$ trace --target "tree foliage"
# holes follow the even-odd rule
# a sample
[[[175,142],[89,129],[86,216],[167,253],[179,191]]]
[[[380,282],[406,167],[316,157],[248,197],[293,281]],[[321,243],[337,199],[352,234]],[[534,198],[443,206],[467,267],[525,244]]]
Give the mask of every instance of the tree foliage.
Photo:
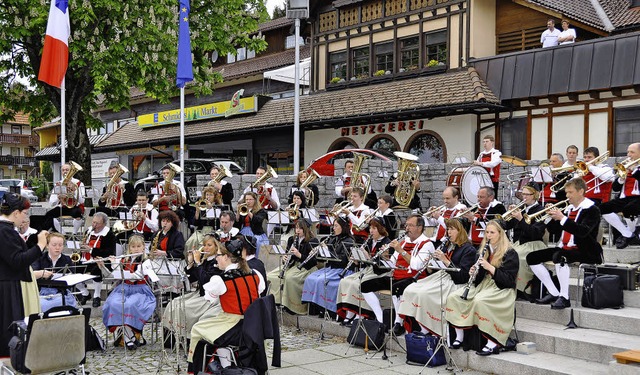
[[[136,87],[163,104],[178,93],[175,83],[179,0],[69,0],[71,28],[69,66],[65,77],[66,101],[67,159],[77,161],[85,170],[78,176],[87,183],[90,178],[90,150],[86,128],[103,126],[92,114],[97,107],[118,111],[129,106],[130,89]],[[33,124],[37,125],[60,114],[60,90],[37,81],[50,4],[48,0],[0,0],[0,92],[0,121],[11,119],[18,111],[28,113]],[[221,81],[221,75],[212,70],[209,53],[216,50],[220,55],[232,54],[239,46],[261,52],[266,46],[264,40],[252,33],[268,16],[263,0],[192,0],[190,19],[191,38],[194,72],[194,82],[186,87],[199,95],[211,94],[214,83]]]
[[[283,3],[282,7],[281,7],[277,5],[274,7],[273,12],[272,19],[276,19],[286,17],[286,7]]]

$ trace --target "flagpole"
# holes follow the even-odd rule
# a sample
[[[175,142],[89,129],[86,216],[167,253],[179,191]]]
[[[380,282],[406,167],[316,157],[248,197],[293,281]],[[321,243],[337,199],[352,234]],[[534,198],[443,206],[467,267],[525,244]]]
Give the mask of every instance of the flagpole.
[[[180,166],[182,170],[180,174],[180,181],[183,187],[184,185],[184,153],[185,149],[184,132],[184,122],[185,118],[184,109],[184,86],[180,88]]]
[[[61,166],[66,163],[66,141],[65,143],[66,137],[66,95],[65,78],[63,78],[60,89],[61,89],[61,149]]]

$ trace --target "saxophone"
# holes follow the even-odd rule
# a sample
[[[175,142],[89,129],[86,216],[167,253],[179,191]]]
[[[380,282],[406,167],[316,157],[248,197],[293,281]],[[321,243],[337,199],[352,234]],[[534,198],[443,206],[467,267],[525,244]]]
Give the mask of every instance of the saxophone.
[[[151,244],[149,252],[148,259],[152,259],[151,260],[155,259],[156,255],[155,252],[157,251],[158,247],[159,238],[162,232],[162,230],[160,229],[154,238]]]
[[[478,259],[474,265],[474,272],[471,274],[467,284],[464,288],[463,295],[462,293],[461,297],[463,300],[467,300],[467,298],[469,291],[475,280],[479,271],[480,263],[481,259],[483,259],[490,245],[489,241],[487,239],[487,242],[481,251]]]

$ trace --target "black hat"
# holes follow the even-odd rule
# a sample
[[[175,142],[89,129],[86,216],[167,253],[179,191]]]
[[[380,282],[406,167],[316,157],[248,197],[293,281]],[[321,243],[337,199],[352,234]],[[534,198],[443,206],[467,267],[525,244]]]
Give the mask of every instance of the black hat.
[[[241,240],[237,239],[232,239],[234,240],[228,241],[225,244],[226,248],[233,256],[238,258],[242,257],[243,244]]]

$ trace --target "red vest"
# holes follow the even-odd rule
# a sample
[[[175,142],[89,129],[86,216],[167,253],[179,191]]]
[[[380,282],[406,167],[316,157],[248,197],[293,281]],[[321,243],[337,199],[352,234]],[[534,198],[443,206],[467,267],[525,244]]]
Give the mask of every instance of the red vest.
[[[485,215],[489,208],[489,207],[485,208],[480,208],[475,215],[475,219],[480,219],[480,221],[475,221],[475,220],[471,223],[470,232],[471,241],[474,246],[478,246],[482,241],[484,237],[480,235],[484,232],[484,228],[480,225],[484,220]]]
[[[152,230],[146,225],[145,224],[145,220],[141,220],[141,222],[136,226],[135,230],[139,232],[152,233]],[[148,218],[151,218],[151,210],[146,210],[146,214]]]
[[[265,189],[264,186],[260,186],[257,191],[258,199],[258,203],[261,204],[261,207],[267,210],[274,209],[276,208],[271,205],[270,201],[272,190],[272,188],[269,188]]]
[[[627,197],[640,196],[639,181],[629,174],[625,180],[624,186],[623,188],[624,196]]]
[[[414,276],[415,269],[414,272],[410,270],[409,264],[406,260],[402,255],[398,254],[398,257],[396,263],[396,267],[401,267],[405,269],[395,269],[393,272],[393,278],[397,280],[409,278]],[[413,250],[422,248],[428,242],[428,240],[417,243],[409,243],[403,240],[402,245],[402,249],[413,256]],[[420,278],[426,277],[426,272],[423,272]]]
[[[459,212],[459,210],[455,208],[449,209],[450,208],[445,208],[445,210],[442,216],[445,219],[449,219],[456,216],[455,215]],[[439,223],[436,235],[436,240],[440,240],[444,237],[446,236],[446,226]]]
[[[227,313],[240,315],[244,315],[244,313],[250,304],[259,297],[258,287],[259,285],[259,278],[257,274],[253,274],[245,276],[241,276],[230,279],[224,281],[227,291],[222,295],[219,298],[222,309]]]
[[[544,185],[542,195],[544,198],[544,203],[556,203],[559,201],[558,200],[555,193],[551,191],[550,187],[554,184],[552,183],[544,183]]]
[[[496,166],[491,168],[485,168],[490,175],[492,181],[494,182],[498,182],[500,178],[500,163]],[[490,162],[492,158],[492,153],[487,153],[489,154],[482,153],[481,156],[481,162]]]
[[[603,183],[601,179],[595,177],[592,172],[588,172],[583,178],[586,184],[587,188],[585,191],[585,197],[593,200],[593,199],[601,201],[603,203],[609,201],[611,194],[612,186],[612,182],[605,182]]]
[[[369,232],[366,228],[362,230],[358,231],[353,228],[353,225],[351,229],[353,236],[361,238],[365,238],[369,236]],[[360,218],[362,214],[362,210],[358,210],[356,211],[352,211],[352,212],[356,217]]]

